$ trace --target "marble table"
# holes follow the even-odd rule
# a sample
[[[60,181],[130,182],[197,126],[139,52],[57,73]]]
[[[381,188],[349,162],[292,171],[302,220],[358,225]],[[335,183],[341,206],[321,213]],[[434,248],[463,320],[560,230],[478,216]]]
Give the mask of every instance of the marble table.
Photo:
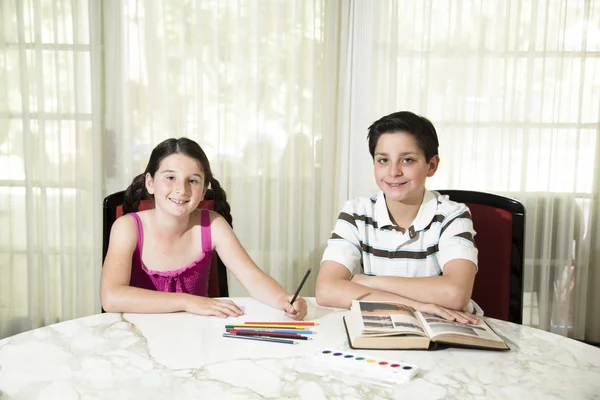
[[[512,349],[509,353],[452,348],[435,351],[364,351],[359,353],[382,359],[386,358],[416,365],[420,371],[407,383],[389,384],[347,376],[343,371],[321,374],[306,369],[306,362],[324,347],[349,350],[342,321],[345,310],[320,307],[310,298],[308,318],[319,322],[313,340],[291,345],[222,338],[225,323],[258,320],[285,320],[281,312],[248,298],[233,298],[236,303],[245,307],[246,316],[225,320],[182,313],[150,315],[130,314],[101,314],[56,324],[0,340],[0,398],[31,399],[295,399],[369,399],[392,398],[437,399],[583,399],[600,397],[600,349],[550,333],[488,318],[493,328],[506,339]]]

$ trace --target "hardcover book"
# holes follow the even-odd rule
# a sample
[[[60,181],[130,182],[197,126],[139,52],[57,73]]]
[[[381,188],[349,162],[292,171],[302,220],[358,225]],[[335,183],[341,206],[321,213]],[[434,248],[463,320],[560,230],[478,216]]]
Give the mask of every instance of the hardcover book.
[[[494,332],[488,324],[481,318],[478,324],[468,324],[446,320],[440,317],[420,312],[400,303],[377,301],[358,301],[354,300],[350,311],[344,318],[350,347],[354,349],[431,349],[436,348],[438,344],[496,350],[509,350],[508,346],[504,340]]]

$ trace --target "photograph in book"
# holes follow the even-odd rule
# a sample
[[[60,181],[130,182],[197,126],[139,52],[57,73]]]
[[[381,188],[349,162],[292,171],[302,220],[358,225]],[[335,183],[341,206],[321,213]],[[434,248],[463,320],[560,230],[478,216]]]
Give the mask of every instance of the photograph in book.
[[[360,310],[365,330],[381,331],[382,330],[396,330],[424,332],[411,308],[402,304],[381,302],[359,302]]]
[[[478,325],[446,320],[440,317],[425,313],[421,313],[421,315],[425,321],[430,332],[430,337],[436,337],[444,335],[448,335],[459,334],[472,336],[483,339],[490,340],[494,340],[498,336],[484,323],[478,324]]]

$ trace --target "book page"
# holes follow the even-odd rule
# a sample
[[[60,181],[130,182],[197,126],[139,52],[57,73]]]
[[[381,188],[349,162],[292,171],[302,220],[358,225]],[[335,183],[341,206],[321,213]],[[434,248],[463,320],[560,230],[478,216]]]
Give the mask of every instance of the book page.
[[[425,333],[420,323],[413,312],[412,308],[399,303],[387,302],[376,302],[358,301],[358,306],[364,327],[363,333],[380,333],[403,334],[411,334],[424,335]]]
[[[470,336],[487,340],[502,341],[487,325],[482,319],[479,324],[475,325],[446,320],[440,317],[431,314],[421,313],[421,316],[425,322],[426,328],[431,338],[442,335],[457,335]]]

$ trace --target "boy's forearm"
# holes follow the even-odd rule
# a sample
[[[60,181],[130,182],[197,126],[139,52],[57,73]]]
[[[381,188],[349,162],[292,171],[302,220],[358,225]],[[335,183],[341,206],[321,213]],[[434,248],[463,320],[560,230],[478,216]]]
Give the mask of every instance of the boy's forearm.
[[[408,278],[404,277],[378,276],[356,275],[352,279],[357,283],[369,287],[376,290],[384,290],[397,295],[419,302],[436,304],[446,308],[457,310],[462,310],[468,303],[470,299],[471,290],[463,285],[445,276],[421,277],[412,277]]]
[[[389,301],[399,302],[409,306],[414,306],[415,302],[405,297],[385,291],[372,288],[347,280],[335,280],[337,281],[321,283],[317,282],[316,295],[317,303],[322,306],[345,308],[351,308],[352,300]]]

